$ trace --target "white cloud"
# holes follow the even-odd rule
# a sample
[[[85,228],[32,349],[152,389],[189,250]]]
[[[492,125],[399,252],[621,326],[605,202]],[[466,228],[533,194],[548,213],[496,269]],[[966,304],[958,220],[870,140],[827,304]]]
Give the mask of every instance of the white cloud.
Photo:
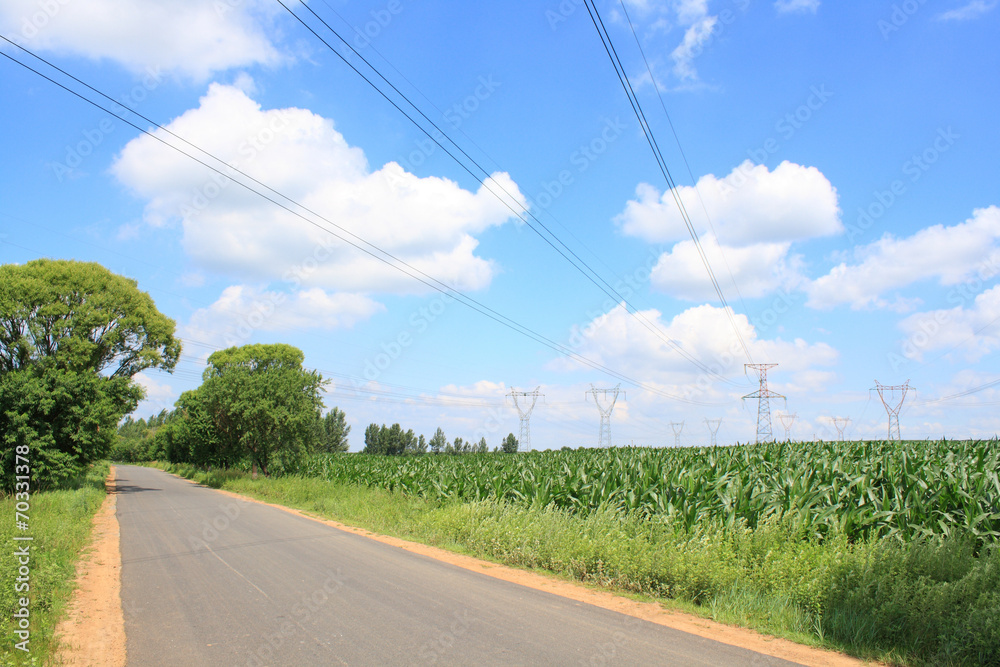
[[[284,59],[261,28],[272,20],[275,10],[271,4],[260,0],[247,0],[238,3],[208,2],[201,0],[128,0],[87,0],[83,2],[20,0],[5,0],[0,6],[0,28],[5,34],[19,36],[21,43],[34,50],[77,55],[94,60],[110,59],[133,71],[174,71],[202,81],[213,72],[256,64],[274,65]]]
[[[858,261],[854,264],[841,263],[828,273],[805,286],[809,298],[807,305],[815,308],[828,309],[841,304],[850,304],[852,308],[889,307],[893,302],[881,297],[886,291],[902,288],[921,280],[936,278],[943,285],[957,285],[984,273],[995,275],[1000,261],[1000,208],[992,206],[975,210],[971,219],[951,227],[937,225],[926,228],[907,238],[899,239],[887,234],[883,238],[855,251]]]
[[[907,336],[902,345],[903,356],[920,362],[926,353],[937,350],[962,351],[968,362],[976,362],[989,353],[1000,348],[1000,286],[996,286],[977,295],[969,308],[959,304],[955,308],[916,313],[899,322],[899,327]],[[951,297],[956,300],[962,297],[956,290]]]
[[[787,258],[790,243],[763,243],[740,247],[721,248],[710,235],[701,239],[704,252],[725,294],[729,297],[735,296],[730,286],[734,280],[742,296],[749,298],[762,296],[780,287],[789,288],[801,280],[794,261]],[[716,301],[717,296],[702,262],[692,241],[683,241],[661,256],[651,272],[650,281],[653,287],[672,296],[693,301]]]
[[[655,243],[686,238],[688,233],[674,200],[675,194],[680,198],[695,225],[702,230],[706,227],[699,194],[704,203],[720,242],[724,245],[740,246],[765,242],[780,243],[840,233],[843,229],[836,189],[818,169],[784,161],[771,172],[763,165],[756,165],[747,160],[722,179],[710,174],[699,179],[697,187],[685,186],[661,194],[652,185],[640,184],[636,190],[637,198],[628,202],[624,211],[614,219],[624,233]]]
[[[511,211],[484,187],[473,193],[444,178],[417,178],[394,162],[372,172],[361,149],[349,145],[330,120],[301,109],[263,110],[240,89],[213,83],[199,105],[171,122],[167,128],[332,221],[438,279],[465,291],[487,286],[496,270],[492,262],[474,255],[478,242],[474,235],[511,219]],[[147,201],[144,218],[152,225],[165,225],[180,220],[183,231],[182,247],[201,268],[239,275],[250,281],[292,279],[307,285],[339,290],[403,292],[426,291],[425,286],[244,189],[223,179],[146,135],[129,142],[113,165],[114,175]],[[524,198],[506,173],[494,174],[491,187],[499,192],[498,185],[523,204]],[[305,213],[322,227],[330,225]]]
[[[131,378],[145,390],[145,401],[158,404],[170,404],[176,395],[174,389],[168,384],[158,382],[143,372],[140,372]]]
[[[581,330],[574,330],[570,338],[579,354],[644,382],[658,383],[671,393],[695,396],[708,391],[702,380],[707,379],[714,385],[715,376],[703,376],[701,371],[659,336],[646,328],[641,321],[627,312],[622,304],[595,319]],[[725,310],[711,305],[702,305],[683,311],[668,321],[655,309],[640,312],[641,316],[694,357],[723,377],[741,380],[744,376],[744,356]],[[838,359],[838,352],[826,343],[810,344],[803,340],[762,339],[744,314],[734,314],[734,319],[755,362],[774,361],[780,363],[782,372],[793,373],[792,380],[811,385],[815,366],[832,366]],[[579,363],[568,358],[561,358],[550,363],[550,368],[567,371],[582,368]],[[796,374],[809,371],[800,377]]]
[[[674,63],[673,71],[676,77],[683,82],[696,81],[698,77],[693,61],[701,54],[705,44],[712,38],[713,31],[718,19],[714,16],[702,18],[686,29],[682,42],[672,51],[671,56]]]
[[[993,10],[998,4],[997,0],[971,0],[970,2],[958,8],[944,12],[938,16],[938,20],[945,20],[962,21],[975,19]]]
[[[235,285],[226,288],[214,303],[193,313],[182,329],[182,337],[201,342],[229,346],[248,342],[254,331],[298,331],[308,329],[330,330],[340,328],[349,328],[385,309],[382,305],[363,295],[348,293],[328,293],[318,287],[290,293],[278,292],[245,285]]]
[[[800,13],[816,13],[821,3],[820,0],[776,0],[774,6],[779,14]]]

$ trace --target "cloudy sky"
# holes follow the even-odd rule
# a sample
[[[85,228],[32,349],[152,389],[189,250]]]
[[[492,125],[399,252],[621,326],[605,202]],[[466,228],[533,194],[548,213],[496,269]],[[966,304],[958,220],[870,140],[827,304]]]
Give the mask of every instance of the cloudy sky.
[[[31,52],[0,41],[0,149],[0,262],[22,262],[41,257],[95,261],[134,279],[176,323],[186,351],[174,374],[145,372],[142,416],[170,407],[182,391],[196,386],[211,351],[249,342],[293,343],[329,381],[326,403],[346,410],[356,450],[369,422],[496,443],[519,426],[509,391],[541,390],[530,424],[535,449],[596,444],[600,414],[586,391],[622,386],[611,422],[614,444],[668,445],[708,443],[707,419],[721,419],[720,444],[755,439],[757,377],[743,365],[768,363],[773,412],[794,413],[793,439],[836,438],[832,418],[848,419],[847,437],[883,437],[887,417],[873,385],[912,384],[899,417],[904,438],[992,436],[1000,431],[1000,281],[999,9],[996,0],[845,3],[809,0],[597,0],[597,7],[672,180],[665,179],[583,0],[496,2],[205,0],[6,0],[0,7],[0,34]]]

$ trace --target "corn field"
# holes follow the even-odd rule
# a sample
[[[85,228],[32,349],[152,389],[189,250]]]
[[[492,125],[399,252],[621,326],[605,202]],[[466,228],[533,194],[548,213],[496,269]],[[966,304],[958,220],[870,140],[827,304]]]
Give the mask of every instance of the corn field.
[[[451,456],[388,457],[351,454],[318,455],[306,464],[305,475],[388,489],[433,499],[494,499],[540,506],[552,505],[578,512],[589,512],[601,506],[609,506],[689,529],[705,522],[733,523],[743,520],[751,527],[772,516],[783,517],[808,535],[818,538],[837,530],[852,539],[889,535],[908,541],[925,535],[974,536],[980,544],[1000,539],[1000,450],[996,440],[950,441],[771,443],[727,447],[678,449],[624,448]]]

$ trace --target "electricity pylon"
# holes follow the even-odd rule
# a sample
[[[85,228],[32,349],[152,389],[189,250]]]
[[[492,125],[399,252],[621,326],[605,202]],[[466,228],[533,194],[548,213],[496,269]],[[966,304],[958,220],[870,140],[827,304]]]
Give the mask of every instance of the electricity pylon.
[[[743,399],[752,398],[758,398],[757,442],[765,442],[773,440],[769,399],[774,398],[786,399],[783,395],[770,391],[767,386],[767,369],[778,366],[775,362],[765,364],[745,364],[745,368],[752,368],[758,373],[759,381],[759,390],[743,397]]]
[[[680,437],[682,430],[684,426],[684,421],[679,422],[670,422],[670,425],[674,433],[675,437],[675,441],[674,446],[679,448],[680,444]]]
[[[539,393],[539,386],[533,392],[519,392],[512,388],[510,394],[520,417],[520,435],[519,444],[520,448],[526,451],[531,451],[530,428],[530,417],[538,398],[543,395]],[[531,397],[530,405],[525,408],[522,407],[518,401],[518,397],[526,398]]]
[[[785,430],[786,441],[790,441],[790,434],[791,428],[798,414],[779,413],[778,417],[782,424]]]
[[[712,419],[706,419],[704,420],[711,433],[711,446],[713,447],[717,446],[717,434],[720,428],[722,422],[722,418]]]
[[[849,417],[845,418],[831,417],[833,423],[838,432],[838,441],[843,442],[843,437],[844,431],[851,420]]]
[[[909,386],[909,379],[902,385],[891,386],[883,385],[876,380],[874,389],[878,392],[879,396],[888,415],[888,440],[901,440],[898,417],[899,412],[905,398],[906,394],[912,387]],[[898,394],[898,402],[895,400]]]
[[[624,394],[620,389],[620,384],[611,389],[596,389],[591,383],[591,389],[585,393],[593,396],[594,400],[601,415],[601,419],[599,435],[599,447],[611,447],[611,429],[610,418],[618,397],[620,393]],[[607,401],[608,394],[611,394],[610,404],[605,407],[601,404],[598,394],[602,394]]]

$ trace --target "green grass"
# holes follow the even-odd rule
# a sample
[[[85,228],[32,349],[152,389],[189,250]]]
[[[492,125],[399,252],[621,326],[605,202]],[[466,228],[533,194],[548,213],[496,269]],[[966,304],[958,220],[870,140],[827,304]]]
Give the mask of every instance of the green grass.
[[[0,587],[0,665],[52,665],[56,644],[53,640],[53,633],[72,592],[76,563],[90,536],[92,518],[105,498],[104,480],[110,469],[105,461],[91,467],[86,475],[65,484],[63,489],[30,494],[30,530],[25,534],[15,529],[15,497],[0,498]],[[14,534],[32,536],[30,552],[30,633],[29,652],[25,653],[14,646],[19,640],[15,634],[12,615],[19,606],[16,600],[23,595],[14,591],[19,564],[14,555]]]
[[[953,664],[1000,665],[1000,547],[975,545],[975,540],[935,537],[906,543],[894,538],[850,539],[833,531],[819,541],[795,522],[772,517],[751,528],[744,522],[705,522],[690,529],[672,523],[667,516],[655,521],[641,514],[600,507],[587,514],[557,507],[505,502],[492,499],[466,501],[425,498],[382,489],[299,476],[252,480],[245,473],[229,471],[206,473],[189,466],[161,466],[205,484],[300,509],[374,531],[435,545],[518,567],[543,569],[573,579],[663,601],[720,620],[799,641],[899,664]]]

